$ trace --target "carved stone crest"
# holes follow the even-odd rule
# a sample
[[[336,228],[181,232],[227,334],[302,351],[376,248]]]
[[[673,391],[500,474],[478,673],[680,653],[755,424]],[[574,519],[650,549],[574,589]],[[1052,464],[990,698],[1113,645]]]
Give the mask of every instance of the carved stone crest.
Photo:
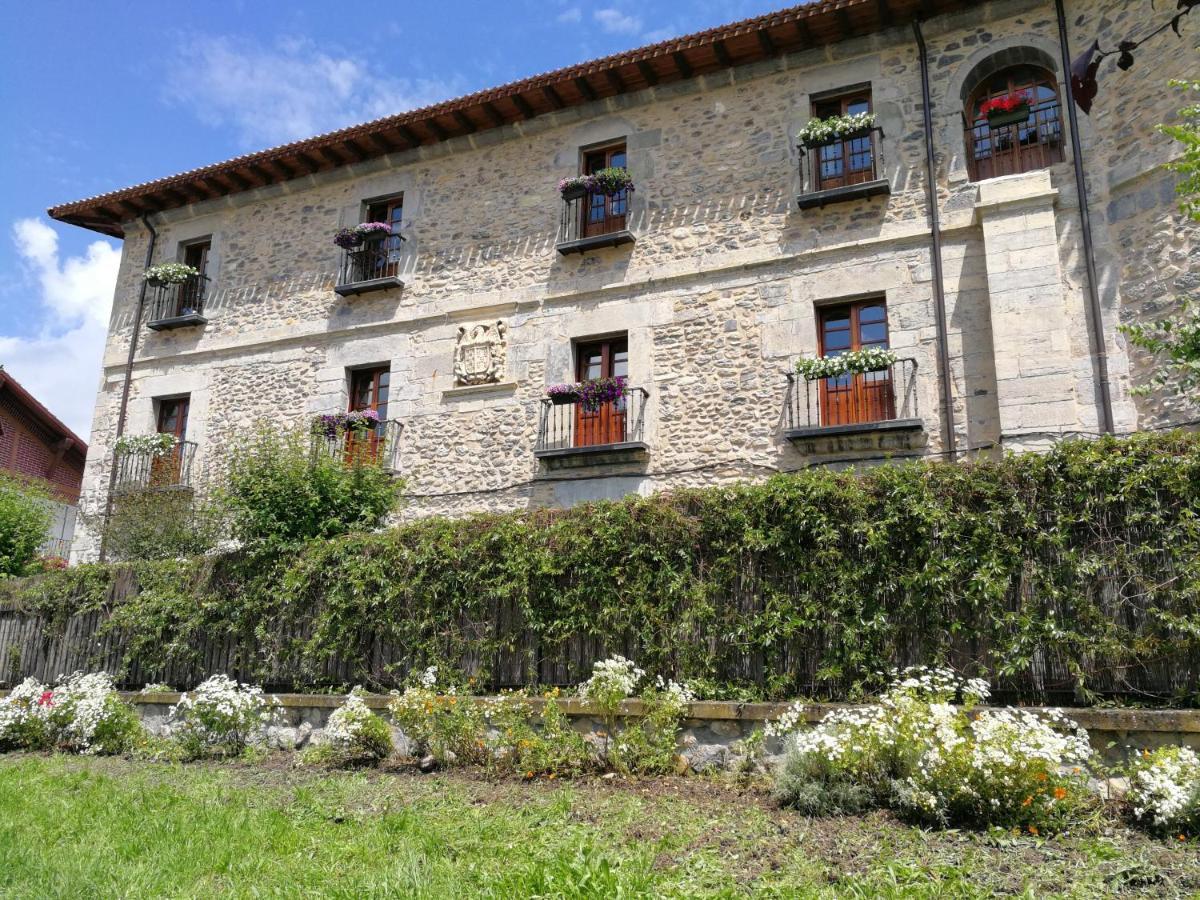
[[[498,383],[505,373],[507,344],[505,338],[507,327],[502,320],[492,325],[477,325],[468,330],[466,326],[459,326],[454,365],[455,384],[465,386]]]

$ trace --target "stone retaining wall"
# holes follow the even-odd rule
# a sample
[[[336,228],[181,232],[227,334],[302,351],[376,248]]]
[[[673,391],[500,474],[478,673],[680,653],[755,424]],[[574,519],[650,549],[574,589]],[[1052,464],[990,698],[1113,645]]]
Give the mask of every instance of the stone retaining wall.
[[[1200,749],[1200,710],[1066,708],[1061,711],[1088,730],[1094,748],[1108,764],[1120,763],[1130,751],[1175,744]],[[691,704],[681,738],[681,754],[695,772],[727,768],[737,761],[736,743],[783,714],[789,704],[704,701]],[[271,745],[281,749],[301,749],[319,736],[333,710],[345,701],[342,695],[302,694],[278,694],[284,723],[271,729],[269,736]],[[170,706],[178,701],[180,693],[127,693],[150,731],[161,734]],[[592,707],[576,699],[557,700],[579,731],[599,737],[605,726]],[[814,725],[833,709],[844,708],[842,704],[813,704],[807,707],[805,720]],[[382,713],[386,711],[388,695],[370,695],[366,700],[368,706]],[[624,702],[621,716],[641,715],[642,702],[633,700]],[[398,748],[403,754],[410,743],[399,729],[392,730]],[[779,742],[767,742],[767,758],[780,754]],[[551,701],[533,700],[534,705]]]

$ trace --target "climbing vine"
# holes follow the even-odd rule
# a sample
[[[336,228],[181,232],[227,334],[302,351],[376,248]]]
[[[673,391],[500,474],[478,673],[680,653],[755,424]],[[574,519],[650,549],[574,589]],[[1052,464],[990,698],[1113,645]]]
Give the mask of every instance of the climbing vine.
[[[127,672],[176,684],[223,667],[236,677],[280,687],[394,686],[431,664],[487,690],[502,686],[577,683],[597,660],[614,653],[633,658],[651,674],[698,683],[708,696],[851,698],[880,686],[893,666],[946,663],[989,679],[999,698],[1081,704],[1105,696],[1184,705],[1200,704],[1200,435],[1173,434],[1063,443],[1052,451],[988,461],[881,466],[861,474],[814,469],[743,484],[591,504],[573,509],[423,520],[379,533],[353,534],[274,552],[110,567],[85,566],[3,586],[10,603],[46,617],[61,631],[70,613],[102,610],[101,635],[119,636]]]

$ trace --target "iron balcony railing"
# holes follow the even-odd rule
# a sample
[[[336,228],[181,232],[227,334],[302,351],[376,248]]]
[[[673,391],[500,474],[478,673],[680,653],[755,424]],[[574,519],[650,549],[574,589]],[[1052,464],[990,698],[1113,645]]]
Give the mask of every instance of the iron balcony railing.
[[[802,195],[812,195],[832,190],[876,183],[883,178],[882,140],[884,136],[882,127],[876,126],[851,135],[832,139],[823,143],[799,147],[799,164]]]
[[[642,387],[629,387],[626,394],[618,400],[603,404],[598,410],[588,410],[575,398],[543,398],[535,450],[539,452],[561,450],[595,448],[630,443],[640,443],[644,440],[645,409],[650,393]]]
[[[580,195],[564,196],[562,206],[557,245],[570,247],[594,241],[598,244],[616,244],[630,241],[629,222],[631,191],[623,190],[613,195],[584,193]]]
[[[207,286],[209,279],[203,275],[196,275],[180,283],[160,284],[147,284],[147,320],[149,327],[154,328],[173,321],[183,320],[181,324],[199,324],[204,314]]]
[[[377,282],[387,279],[399,280],[401,263],[401,244],[405,239],[399,233],[366,241],[359,247],[343,251],[338,278],[338,285],[352,285],[370,282]]]
[[[403,427],[400,420],[381,420],[372,430],[348,430],[339,429],[332,433],[314,429],[312,436],[312,448],[314,455],[318,454],[350,463],[364,463],[377,464],[389,472],[398,472],[400,468],[400,439]]]
[[[39,550],[40,554],[46,557],[66,560],[69,559],[73,540],[69,538],[53,538],[44,543]]]
[[[180,488],[191,487],[193,463],[197,445],[193,441],[178,441],[166,451],[146,450],[119,450],[114,453],[114,465],[116,469],[114,489],[118,491],[165,488]]]
[[[916,359],[905,358],[877,371],[810,380],[795,373],[788,373],[788,392],[786,402],[786,429],[791,430],[874,424],[902,419],[918,419],[916,388]]]
[[[993,127],[985,121],[965,125],[965,142],[971,178],[975,181],[1040,169],[1064,160],[1062,120],[1059,100],[1053,99],[1030,107],[1029,115],[1024,121]]]

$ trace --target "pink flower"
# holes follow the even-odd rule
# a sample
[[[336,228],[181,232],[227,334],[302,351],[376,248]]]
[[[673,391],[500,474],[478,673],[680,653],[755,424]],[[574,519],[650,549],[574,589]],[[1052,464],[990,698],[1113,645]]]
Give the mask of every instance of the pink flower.
[[[44,707],[49,707],[53,705],[52,696],[53,698],[53,691],[49,690],[43,692],[37,702],[38,705]]]

